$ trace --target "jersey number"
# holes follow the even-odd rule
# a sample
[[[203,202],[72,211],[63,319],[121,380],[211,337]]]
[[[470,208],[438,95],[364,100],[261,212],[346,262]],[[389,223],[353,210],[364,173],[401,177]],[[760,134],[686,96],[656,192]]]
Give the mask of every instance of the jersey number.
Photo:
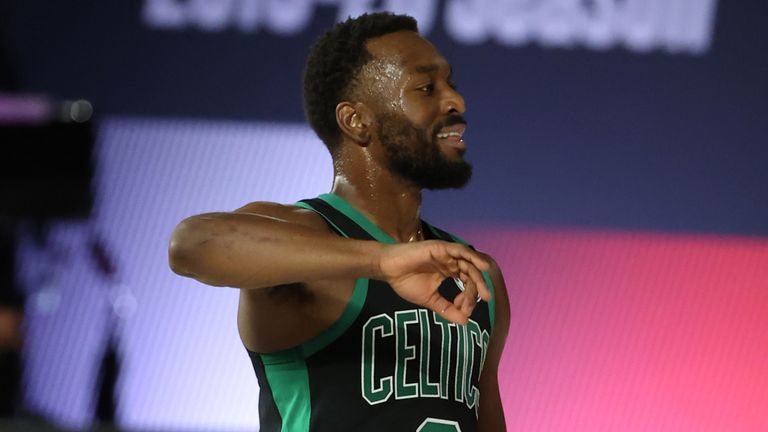
[[[415,432],[462,432],[458,422],[454,421],[431,418],[427,418],[418,428]]]

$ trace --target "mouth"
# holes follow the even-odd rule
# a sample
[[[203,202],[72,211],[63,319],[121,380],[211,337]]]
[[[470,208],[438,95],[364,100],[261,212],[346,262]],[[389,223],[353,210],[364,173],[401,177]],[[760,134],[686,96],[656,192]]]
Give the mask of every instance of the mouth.
[[[457,149],[461,151],[465,150],[466,146],[463,139],[463,135],[467,126],[463,124],[456,124],[440,129],[436,135],[436,137],[440,143]]]

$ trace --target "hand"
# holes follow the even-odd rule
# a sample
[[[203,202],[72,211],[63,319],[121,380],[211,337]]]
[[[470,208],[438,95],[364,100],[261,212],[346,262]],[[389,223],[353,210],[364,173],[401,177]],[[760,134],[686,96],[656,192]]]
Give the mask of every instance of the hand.
[[[480,254],[461,244],[431,240],[427,241],[384,246],[379,258],[378,267],[383,280],[389,283],[395,292],[404,299],[412,303],[428,308],[449,321],[461,324],[466,324],[477,302],[478,297],[486,301],[490,300],[491,296],[481,272],[489,270],[490,265]],[[465,289],[451,301],[443,297],[438,290],[443,280],[450,277],[461,279]]]

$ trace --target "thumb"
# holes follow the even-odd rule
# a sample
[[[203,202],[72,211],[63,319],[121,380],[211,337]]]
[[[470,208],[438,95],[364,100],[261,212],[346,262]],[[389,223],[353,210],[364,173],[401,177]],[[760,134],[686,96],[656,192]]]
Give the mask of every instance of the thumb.
[[[451,322],[462,325],[466,325],[469,317],[459,308],[451,302],[439,295],[439,298],[435,301],[425,305],[429,309],[433,311],[443,318]]]

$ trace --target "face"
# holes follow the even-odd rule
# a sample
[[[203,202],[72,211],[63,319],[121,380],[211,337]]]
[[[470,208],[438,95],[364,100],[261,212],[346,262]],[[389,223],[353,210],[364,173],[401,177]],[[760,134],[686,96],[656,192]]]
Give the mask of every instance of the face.
[[[463,118],[464,102],[453,84],[450,66],[434,47],[414,32],[397,32],[369,41],[367,48],[374,58],[364,69],[362,76],[368,79],[367,89],[371,94],[378,127],[378,139],[384,154],[386,165],[392,173],[421,188],[431,189],[456,188],[464,186],[471,176],[471,165],[463,159],[466,147],[462,137],[466,124]]]
[[[463,159],[464,148],[457,148],[458,158],[452,158],[443,152],[441,140],[445,140],[440,132],[443,128],[440,124],[430,129],[418,128],[405,117],[391,114],[379,114],[377,117],[380,125],[379,138],[387,157],[387,165],[390,171],[420,188],[429,189],[462,188],[469,181],[472,171],[471,165]],[[443,126],[462,125],[464,120],[458,116],[447,118]]]

